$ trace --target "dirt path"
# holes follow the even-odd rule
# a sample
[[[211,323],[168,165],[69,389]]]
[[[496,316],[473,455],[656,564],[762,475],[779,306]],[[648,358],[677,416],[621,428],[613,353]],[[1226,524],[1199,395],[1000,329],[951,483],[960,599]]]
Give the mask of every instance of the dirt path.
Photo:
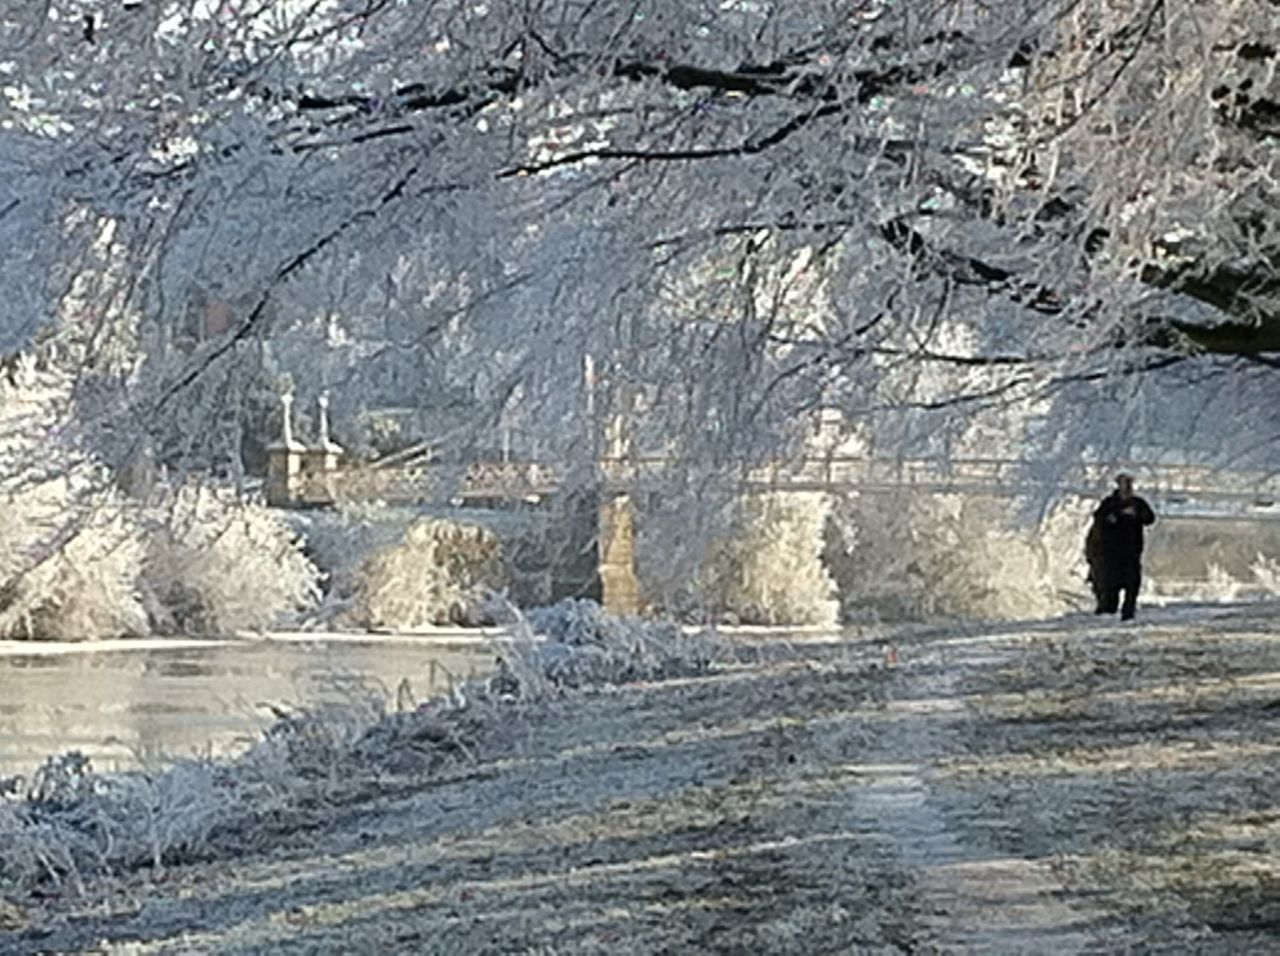
[[[903,634],[891,668],[883,644],[804,643],[707,676],[573,696],[538,708],[518,735],[431,781],[382,770],[278,820],[257,821],[251,838],[215,840],[210,860],[165,871],[130,874],[93,903],[14,901],[2,952],[253,953],[622,953],[1265,952],[1280,923],[1280,814],[1277,803],[1276,719],[1280,717],[1280,637],[1267,614],[1207,614],[1152,616],[1138,627],[1102,626],[1086,619],[1032,627]]]

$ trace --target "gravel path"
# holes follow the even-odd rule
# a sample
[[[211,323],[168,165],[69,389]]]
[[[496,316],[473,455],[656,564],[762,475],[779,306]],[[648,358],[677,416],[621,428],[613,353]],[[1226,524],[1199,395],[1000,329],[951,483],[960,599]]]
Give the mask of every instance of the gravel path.
[[[606,953],[1267,952],[1280,925],[1280,853],[1276,727],[1280,714],[1280,633],[1264,611],[1152,613],[1138,625],[1099,624],[1087,618],[1020,627],[904,632],[895,638],[896,663],[883,643],[819,641],[762,649],[758,659],[701,677],[577,694],[536,708],[517,732],[479,757],[428,779],[383,771],[350,781],[286,816],[254,823],[253,839],[214,841],[208,859],[157,873],[145,869],[91,890],[91,899],[9,900],[0,914],[0,952],[557,954]]]

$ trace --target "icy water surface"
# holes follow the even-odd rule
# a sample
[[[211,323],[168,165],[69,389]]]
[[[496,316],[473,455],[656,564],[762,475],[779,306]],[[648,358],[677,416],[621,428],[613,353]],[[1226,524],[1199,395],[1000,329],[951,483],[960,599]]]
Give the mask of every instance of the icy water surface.
[[[450,681],[486,672],[495,660],[489,637],[451,633],[432,637],[310,636],[231,642],[125,641],[64,645],[0,642],[0,776],[30,772],[47,756],[69,750],[81,750],[100,771],[133,769],[157,757],[200,754],[231,755],[245,749],[274,718],[271,710],[346,701],[372,693],[385,699],[390,710],[402,703],[449,690]]]

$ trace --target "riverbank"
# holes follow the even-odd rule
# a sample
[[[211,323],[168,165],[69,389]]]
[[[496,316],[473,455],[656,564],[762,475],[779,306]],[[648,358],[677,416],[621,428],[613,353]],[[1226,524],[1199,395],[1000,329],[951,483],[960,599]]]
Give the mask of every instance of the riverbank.
[[[325,633],[279,633],[224,640],[152,639],[68,643],[0,642],[0,778],[17,774],[29,775],[50,755],[75,750],[90,759],[95,770],[118,771],[160,768],[169,760],[198,756],[227,759],[240,755],[272,725],[275,713],[337,706],[358,698],[422,700],[448,690],[453,683],[493,669],[496,636],[447,632],[432,636]]]
[[[246,632],[213,639],[175,638],[114,639],[89,642],[0,641],[0,777],[31,774],[48,756],[74,750],[89,758],[95,770],[110,772],[157,768],[169,760],[199,756],[230,759],[244,752],[274,721],[273,713],[339,705],[354,694],[381,698],[394,710],[448,692],[457,682],[492,672],[497,648],[513,639],[511,628],[437,628],[381,633],[323,630]],[[831,640],[831,629],[736,627],[722,631],[734,641]],[[860,627],[843,632],[853,638],[876,632]]]
[[[722,655],[699,674],[566,691],[518,706],[502,728],[440,758],[436,742],[393,733],[341,774],[220,829],[179,865],[123,867],[112,876],[8,899],[0,919],[0,952],[794,953],[1142,950],[1234,953],[1268,947],[1280,918],[1280,809],[1274,796],[1280,714],[1280,634],[1271,609],[1152,611],[1134,627],[1079,618],[1036,625],[904,631],[888,640],[760,643]]]

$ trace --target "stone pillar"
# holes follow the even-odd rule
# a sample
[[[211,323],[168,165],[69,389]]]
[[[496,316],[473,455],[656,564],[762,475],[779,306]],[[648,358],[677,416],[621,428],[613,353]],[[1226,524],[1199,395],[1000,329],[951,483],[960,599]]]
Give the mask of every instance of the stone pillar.
[[[604,457],[597,461],[597,470],[599,495],[597,533],[598,574],[603,608],[610,613],[630,615],[640,613],[639,589],[634,560],[634,507],[630,492],[634,485],[635,477],[631,463],[630,412],[634,401],[630,389],[622,387],[615,391],[616,406],[601,430],[593,419],[592,425]],[[593,382],[595,375],[594,368],[589,368]]]
[[[267,476],[265,493],[268,504],[277,507],[289,507],[298,503],[302,488],[304,446],[294,439],[291,414],[293,399],[292,393],[286,392],[280,395],[282,411],[282,430],[280,440],[267,447]]]
[[[329,420],[328,416],[329,396],[327,392],[321,392],[317,398],[318,410],[318,416],[319,444],[321,448],[334,451],[339,454],[342,449],[331,441],[329,430]]]
[[[602,490],[598,511],[598,566],[601,588],[601,603],[606,611],[616,614],[637,614],[639,610],[639,587],[635,571],[634,550],[634,512],[630,496],[625,493],[613,493]]]
[[[305,485],[303,496],[308,504],[332,504],[336,497],[336,479],[344,449],[330,439],[328,413],[329,397],[326,391],[318,395],[318,441],[316,446],[304,449],[302,467]]]

